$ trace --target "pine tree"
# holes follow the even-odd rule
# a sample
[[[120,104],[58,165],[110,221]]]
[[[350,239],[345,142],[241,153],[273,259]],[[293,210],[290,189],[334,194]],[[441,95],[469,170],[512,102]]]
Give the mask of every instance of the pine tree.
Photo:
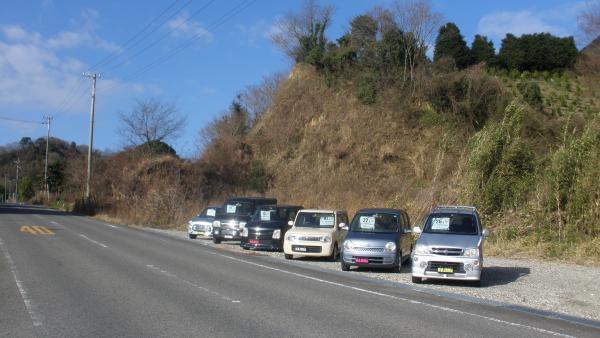
[[[492,41],[489,41],[487,37],[477,34],[474,38],[471,48],[471,54],[473,63],[476,64],[484,62],[489,66],[494,64],[496,59],[495,50],[494,46]]]
[[[461,35],[458,27],[453,23],[448,23],[441,27],[435,42],[434,61],[437,61],[443,57],[451,57],[455,60],[456,66],[460,69],[465,68],[472,64],[471,60],[470,51],[463,36]]]

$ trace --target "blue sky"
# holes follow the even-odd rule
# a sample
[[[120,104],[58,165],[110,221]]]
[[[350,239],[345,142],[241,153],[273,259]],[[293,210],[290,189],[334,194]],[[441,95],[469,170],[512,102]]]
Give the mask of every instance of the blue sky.
[[[179,154],[188,157],[196,156],[199,131],[228,107],[235,95],[245,87],[259,82],[263,76],[290,69],[290,62],[270,44],[268,36],[276,19],[301,7],[302,1],[258,0],[225,22],[218,20],[245,0],[225,1],[196,0],[126,1],[109,0],[101,1],[20,0],[4,2],[0,14],[0,117],[22,120],[41,121],[43,115],[54,115],[52,135],[81,144],[87,143],[89,121],[90,81],[81,77],[83,71],[97,71],[103,76],[98,82],[94,146],[102,150],[118,150],[125,144],[117,132],[119,126],[118,113],[131,110],[136,100],[152,97],[175,103],[188,122],[184,133],[172,143]],[[585,1],[545,0],[521,1],[496,1],[438,0],[432,2],[434,9],[442,14],[445,21],[456,22],[469,43],[475,34],[483,34],[493,39],[497,49],[505,33],[549,32],[561,36],[574,35],[577,39],[576,16],[585,6]],[[322,0],[322,4],[333,4],[336,9],[329,36],[336,39],[346,30],[350,19],[376,6],[389,7],[394,1]],[[0,119],[0,145],[14,142],[25,136],[36,138],[45,135],[45,126]],[[136,76],[145,67],[195,36],[197,40],[187,48],[148,71]],[[136,45],[125,43],[167,8],[171,8],[156,23],[137,37],[147,37]],[[113,56],[107,64],[91,67],[108,56]]]

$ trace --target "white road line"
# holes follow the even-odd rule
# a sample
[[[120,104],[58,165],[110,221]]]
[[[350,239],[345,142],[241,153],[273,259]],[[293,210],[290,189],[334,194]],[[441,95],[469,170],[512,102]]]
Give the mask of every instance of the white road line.
[[[146,267],[153,271],[167,276],[180,281],[194,288],[196,288],[205,292],[221,298],[227,301],[234,303],[240,303],[240,301],[231,299],[231,298],[209,289],[195,283],[179,277],[176,275],[153,265],[146,265]]]
[[[85,235],[81,234],[79,234],[79,236],[91,242],[104,248],[107,248],[108,246],[102,243],[96,241],[92,239],[91,239]]]
[[[508,321],[496,318],[446,307],[396,296],[369,290],[361,288],[343,284],[322,279],[302,274],[273,267],[226,255],[208,251],[207,253],[236,261],[279,272],[292,275],[322,283],[333,285],[339,287],[347,288],[356,291],[379,296],[407,302],[432,308],[439,310],[483,319],[498,323],[531,330],[543,334],[562,337],[574,338],[574,336],[569,335],[540,328],[518,323]]]
[[[34,326],[37,327],[42,325],[42,318],[36,311],[36,307],[34,303],[28,294],[23,284],[19,278],[17,270],[13,260],[3,242],[0,237],[0,248],[4,255],[17,286],[19,292],[25,305],[27,311],[32,321]]]
[[[49,222],[55,225],[60,225],[60,224],[54,221]]]

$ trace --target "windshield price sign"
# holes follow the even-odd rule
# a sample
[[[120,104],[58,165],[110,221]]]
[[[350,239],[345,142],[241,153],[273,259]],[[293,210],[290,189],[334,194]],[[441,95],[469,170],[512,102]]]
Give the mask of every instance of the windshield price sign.
[[[449,230],[450,221],[450,217],[443,217],[441,218],[432,218],[431,225],[431,230]]]
[[[332,216],[324,216],[320,218],[320,226],[333,226],[334,224],[334,217]]]
[[[270,221],[271,217],[271,212],[269,211],[260,211],[260,217],[261,221]]]
[[[363,229],[374,229],[375,223],[375,217],[371,216],[360,216],[359,221],[360,227]]]
[[[206,213],[207,216],[214,217],[216,213],[216,210],[214,209],[208,209]]]
[[[227,205],[226,208],[226,212],[232,214],[236,212],[236,205]]]

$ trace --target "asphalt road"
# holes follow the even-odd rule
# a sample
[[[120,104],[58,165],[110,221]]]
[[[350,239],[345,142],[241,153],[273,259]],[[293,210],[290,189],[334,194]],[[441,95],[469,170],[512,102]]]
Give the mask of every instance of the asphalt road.
[[[231,337],[253,336],[266,337],[348,336],[499,337],[535,337],[558,336],[600,337],[600,328],[513,310],[503,307],[447,298],[353,276],[347,273],[328,271],[257,255],[236,253],[200,245],[195,241],[179,239],[152,232],[113,225],[82,217],[26,206],[0,206],[0,337],[167,337],[208,336]]]

